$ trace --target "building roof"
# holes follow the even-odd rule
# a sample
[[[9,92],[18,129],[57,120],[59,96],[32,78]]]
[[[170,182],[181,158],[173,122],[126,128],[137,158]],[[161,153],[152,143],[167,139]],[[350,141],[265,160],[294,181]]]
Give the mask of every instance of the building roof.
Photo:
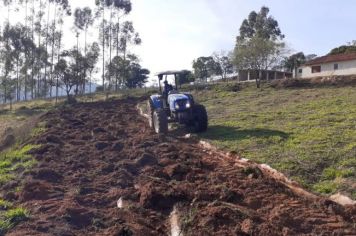
[[[356,53],[347,53],[349,54],[344,54],[330,55],[319,57],[305,63],[304,65],[307,66],[321,64],[336,62],[355,60],[356,60]]]
[[[173,70],[171,71],[167,71],[156,73],[156,76],[167,75],[171,75],[180,74],[184,72],[183,70]]]

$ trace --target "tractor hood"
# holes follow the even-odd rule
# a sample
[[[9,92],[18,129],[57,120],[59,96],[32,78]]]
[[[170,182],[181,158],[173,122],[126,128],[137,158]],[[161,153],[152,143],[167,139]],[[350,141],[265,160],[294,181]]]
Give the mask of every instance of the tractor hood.
[[[168,100],[170,104],[170,101],[174,101],[179,100],[189,99],[187,95],[183,94],[171,94],[168,96]]]
[[[184,94],[172,94],[168,96],[168,103],[171,111],[181,110],[185,110],[187,108],[186,105],[187,103],[191,102],[189,96],[188,96]],[[177,110],[176,104],[180,105],[179,106],[179,108]]]

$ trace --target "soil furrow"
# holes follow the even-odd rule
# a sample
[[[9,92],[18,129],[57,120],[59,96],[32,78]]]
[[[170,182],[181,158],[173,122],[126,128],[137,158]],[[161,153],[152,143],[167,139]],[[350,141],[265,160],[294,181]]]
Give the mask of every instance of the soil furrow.
[[[355,222],[356,210],[354,206],[344,207],[322,197],[312,200],[297,196],[284,185],[266,176],[257,167],[245,168],[234,167],[232,160],[224,160],[217,152],[204,150],[197,144],[192,141],[177,137],[173,138],[157,135],[148,127],[145,118],[141,117],[136,109],[137,100],[128,99],[124,100],[74,105],[70,108],[61,109],[50,112],[43,118],[47,123],[47,131],[32,142],[43,146],[32,152],[40,164],[24,178],[24,187],[18,194],[18,201],[31,211],[31,218],[11,231],[9,235],[157,235],[169,235],[171,231],[170,215],[174,208],[185,235],[356,235]]]

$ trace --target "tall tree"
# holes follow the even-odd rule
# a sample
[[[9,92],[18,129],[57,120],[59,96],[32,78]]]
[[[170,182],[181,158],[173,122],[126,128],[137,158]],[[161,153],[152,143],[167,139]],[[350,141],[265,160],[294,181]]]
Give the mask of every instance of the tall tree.
[[[258,75],[256,78],[256,85],[258,89],[260,86],[262,72],[271,69],[280,64],[284,53],[285,45],[282,41],[284,36],[281,32],[277,21],[271,16],[269,16],[269,8],[263,6],[258,14],[254,11],[249,14],[248,18],[244,20],[240,28],[240,33],[237,37],[234,52],[234,63],[238,69],[244,69],[258,71]]]
[[[76,9],[74,15],[75,19],[74,23],[76,28],[77,28],[78,32],[83,31],[84,31],[85,41],[84,51],[84,55],[86,55],[87,51],[87,36],[88,28],[93,24],[94,20],[92,13],[92,10],[88,7],[82,8],[84,9],[78,8]],[[82,79],[82,89],[83,93],[85,93],[86,81],[86,71],[84,71],[83,76],[84,74],[84,78],[80,78]],[[80,48],[76,49],[79,50],[79,49]]]
[[[201,79],[206,81],[204,82],[208,82],[208,78],[214,75],[216,75],[220,74],[221,70],[220,65],[215,61],[213,57],[209,56],[211,57],[200,57],[193,61],[193,65],[194,73],[195,77]]]
[[[130,63],[127,63],[127,57],[129,46],[134,45],[134,46],[139,45],[143,42],[142,41],[139,35],[135,30],[132,22],[127,21],[125,22],[124,22],[121,28],[121,30],[117,36],[118,38],[119,36],[118,40],[114,40],[119,44],[116,45],[117,49],[117,53],[120,52],[122,53],[123,65],[123,74],[121,74],[121,80],[123,80],[127,79],[127,70],[126,66]],[[117,84],[119,79],[119,74],[115,74],[116,85]],[[117,87],[116,90],[117,92]]]
[[[9,100],[12,105],[14,87],[14,83],[11,77],[11,74],[13,70],[14,66],[15,56],[11,47],[10,43],[11,37],[10,39],[11,33],[10,34],[11,27],[7,21],[3,30],[1,37],[1,41],[3,42],[3,46],[1,49],[1,56],[0,58],[2,66],[2,72],[3,72],[1,85],[2,85],[4,96],[4,103],[5,103]]]
[[[100,26],[100,35],[101,35],[100,39],[102,42],[102,56],[103,60],[102,71],[102,78],[103,88],[105,92],[105,73],[105,67],[106,69],[105,62],[105,46],[109,44],[109,61],[112,61],[111,54],[111,47],[112,43],[111,40],[113,39],[112,34],[113,30],[112,29],[112,24],[113,12],[116,12],[117,16],[116,18],[119,19],[123,16],[129,14],[132,9],[131,0],[96,0],[95,2],[98,8],[98,15],[102,15],[102,22]],[[105,10],[110,8],[110,14],[109,27],[106,27],[107,21],[105,18]]]
[[[227,76],[227,75],[232,73],[234,72],[233,68],[232,57],[231,53],[227,53],[223,51],[220,51],[222,52],[212,54],[215,61],[219,66],[219,70],[218,68],[217,72],[221,72],[219,74],[224,81],[225,78],[228,83]]]
[[[20,71],[20,67],[25,58],[23,58],[25,51],[25,45],[27,40],[26,35],[26,31],[25,27],[19,24],[18,25],[8,28],[10,29],[6,32],[10,35],[6,36],[9,37],[10,41],[10,46],[12,50],[12,53],[15,59],[16,71],[16,100],[19,101],[21,100],[21,90]]]
[[[193,82],[194,82],[195,79],[193,73],[191,71],[187,70],[183,70],[182,72],[178,74],[178,81],[180,86],[184,85],[182,84],[187,84]]]
[[[130,63],[128,67],[128,76],[126,82],[126,87],[131,88],[142,88],[147,81],[150,71],[147,69],[142,68],[138,63]]]
[[[309,54],[305,56],[305,60],[308,61],[315,59],[317,56],[316,54]]]
[[[98,43],[94,42],[90,47],[87,53],[86,54],[86,61],[87,69],[89,73],[89,93],[92,93],[92,75],[95,70],[97,62],[98,62],[100,51],[100,47]]]

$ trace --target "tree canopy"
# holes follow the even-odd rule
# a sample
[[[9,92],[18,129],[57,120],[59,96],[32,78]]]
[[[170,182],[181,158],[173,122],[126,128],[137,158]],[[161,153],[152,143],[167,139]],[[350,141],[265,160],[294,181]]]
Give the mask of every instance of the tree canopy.
[[[263,6],[257,14],[254,10],[249,14],[248,18],[243,21],[240,30],[240,35],[238,36],[238,40],[242,40],[249,39],[254,37],[266,39],[271,40],[283,39],[284,37],[279,26],[278,21],[271,16],[269,16],[269,11],[270,11],[268,7]]]
[[[200,57],[193,61],[193,65],[194,73],[195,77],[206,81],[209,77],[214,75],[218,75],[221,73],[221,69],[220,65],[216,62],[212,56],[208,56],[210,57]]]
[[[292,71],[295,70],[299,67],[306,62],[306,58],[303,52],[299,52],[292,55],[285,59],[283,63],[285,68],[290,72],[294,72]]]
[[[327,55],[336,55],[341,54],[356,53],[356,42],[352,42],[347,45],[343,45],[339,47],[337,47],[331,50],[329,54]]]

